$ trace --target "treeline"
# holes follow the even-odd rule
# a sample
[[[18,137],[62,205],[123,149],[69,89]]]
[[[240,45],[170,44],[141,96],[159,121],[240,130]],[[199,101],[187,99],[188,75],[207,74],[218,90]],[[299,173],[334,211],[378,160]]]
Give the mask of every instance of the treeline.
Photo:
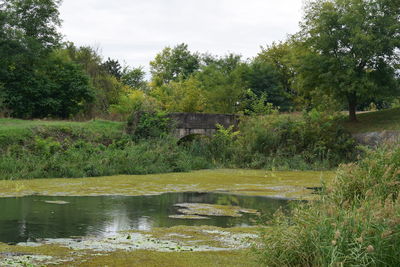
[[[0,0],[0,111],[3,115],[24,118],[77,118],[88,119],[98,117],[124,119],[135,110],[161,110],[169,112],[191,112],[265,114],[284,111],[319,109],[324,110],[349,110],[350,119],[356,120],[355,110],[367,108],[372,103],[377,107],[388,107],[399,103],[395,97],[399,92],[399,64],[400,30],[399,13],[400,5],[397,1],[377,0],[315,0],[307,2],[300,31],[284,41],[265,47],[253,59],[243,59],[240,55],[232,54],[217,56],[190,51],[186,43],[164,48],[150,63],[149,81],[142,67],[123,66],[115,59],[104,59],[98,51],[91,47],[77,47],[71,43],[62,41],[58,28],[61,22],[58,9],[60,0]]]

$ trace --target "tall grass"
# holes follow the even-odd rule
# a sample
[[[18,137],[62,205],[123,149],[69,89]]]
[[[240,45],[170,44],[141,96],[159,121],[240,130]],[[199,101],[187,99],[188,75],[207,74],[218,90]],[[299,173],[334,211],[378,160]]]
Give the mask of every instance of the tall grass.
[[[189,154],[188,151],[176,145],[176,140],[166,138],[162,140],[148,140],[137,143],[127,140],[120,140],[107,146],[100,144],[94,144],[83,141],[74,142],[68,145],[60,143],[51,139],[36,139],[35,149],[20,147],[11,147],[0,156],[0,179],[19,179],[42,178],[69,177],[82,177],[103,176],[119,174],[138,174],[161,173],[185,171],[209,168],[213,166],[204,158],[198,157]]]
[[[322,195],[322,200],[300,205],[294,208],[289,216],[279,213],[268,223],[271,227],[269,231],[264,232],[262,239],[262,245],[256,249],[261,263],[267,266],[400,266],[400,166],[400,145],[382,147],[376,151],[368,151],[365,157],[359,163],[346,165],[341,167],[332,186],[328,187]]]

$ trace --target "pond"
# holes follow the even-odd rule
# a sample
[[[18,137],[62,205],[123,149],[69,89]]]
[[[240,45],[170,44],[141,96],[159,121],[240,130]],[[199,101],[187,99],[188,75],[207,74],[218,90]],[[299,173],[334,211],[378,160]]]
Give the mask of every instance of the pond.
[[[185,193],[167,193],[159,195],[135,196],[101,196],[67,197],[31,196],[16,198],[0,198],[0,242],[13,244],[19,242],[36,241],[43,238],[63,238],[79,236],[111,236],[118,232],[126,230],[150,230],[156,227],[170,227],[180,225],[194,226],[207,225],[222,227],[247,226],[255,225],[260,215],[271,214],[281,207],[287,207],[288,201],[284,199],[216,193],[207,193],[187,192]]]

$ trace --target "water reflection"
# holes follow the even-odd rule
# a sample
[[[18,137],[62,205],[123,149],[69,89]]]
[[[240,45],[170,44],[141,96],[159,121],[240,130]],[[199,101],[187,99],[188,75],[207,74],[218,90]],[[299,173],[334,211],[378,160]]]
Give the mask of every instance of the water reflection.
[[[167,216],[177,214],[177,209],[173,204],[182,203],[202,203],[239,206],[243,208],[255,209],[264,214],[272,213],[280,207],[288,205],[286,200],[257,197],[210,193],[170,193],[156,196],[137,196],[133,197],[115,196],[80,197],[53,197],[33,196],[18,198],[0,198],[0,242],[14,243],[18,242],[33,241],[39,238],[59,238],[75,236],[111,236],[119,231],[132,229],[141,230],[149,230],[154,227],[169,227],[177,225],[212,225],[221,227],[246,226],[253,224],[254,215],[245,214],[241,217],[212,217],[206,220],[173,219]],[[55,204],[55,201],[69,202],[66,204]]]

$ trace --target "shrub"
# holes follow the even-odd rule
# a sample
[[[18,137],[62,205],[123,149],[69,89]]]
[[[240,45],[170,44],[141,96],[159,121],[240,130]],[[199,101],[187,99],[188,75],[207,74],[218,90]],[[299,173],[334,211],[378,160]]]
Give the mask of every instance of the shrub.
[[[287,164],[289,168],[292,168],[294,163],[299,166],[310,166],[318,165],[330,168],[344,162],[354,159],[356,150],[355,142],[347,132],[339,124],[339,118],[314,111],[296,117],[284,115],[261,116],[251,117],[246,120],[243,120],[240,126],[241,134],[238,139],[236,147],[241,148],[238,152],[238,161],[249,164],[252,167],[281,167]]]
[[[165,113],[161,112],[147,112],[137,111],[132,114],[128,120],[127,129],[128,133],[131,134],[135,141],[136,140],[162,137],[167,135],[171,129],[170,120]]]
[[[60,142],[56,141],[52,138],[50,138],[44,139],[36,136],[35,139],[32,149],[36,153],[41,154],[45,156],[49,156],[61,150],[61,146]]]
[[[225,128],[221,125],[217,124],[217,131],[212,138],[209,143],[209,147],[210,153],[215,161],[216,160],[222,163],[227,163],[231,160],[235,153],[236,147],[235,141],[237,137],[240,133],[239,131],[234,131],[234,127],[232,126]]]

